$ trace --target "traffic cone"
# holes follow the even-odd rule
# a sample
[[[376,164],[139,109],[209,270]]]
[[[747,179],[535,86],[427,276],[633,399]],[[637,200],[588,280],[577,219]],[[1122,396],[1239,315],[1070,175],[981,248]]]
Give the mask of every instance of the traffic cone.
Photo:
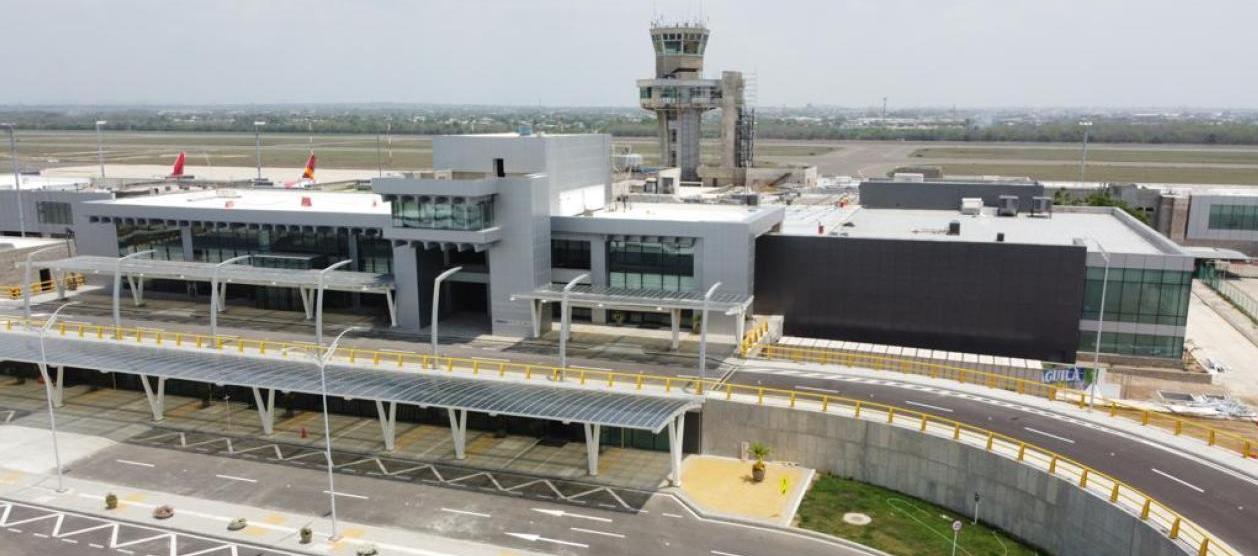
[[[304,426],[300,428],[300,438],[302,439],[306,439],[307,437],[307,431],[305,427]]]

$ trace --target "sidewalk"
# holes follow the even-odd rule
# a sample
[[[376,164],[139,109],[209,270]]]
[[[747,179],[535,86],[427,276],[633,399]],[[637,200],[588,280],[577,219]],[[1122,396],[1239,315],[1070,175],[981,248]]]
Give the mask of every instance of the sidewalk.
[[[338,542],[328,542],[331,526],[330,520],[285,512],[262,509],[153,491],[123,487],[65,477],[66,492],[57,493],[55,477],[0,468],[0,498],[53,507],[114,520],[124,521],[256,545],[263,545],[306,554],[353,555],[361,548],[374,547],[387,554],[422,556],[493,556],[534,554],[529,552],[389,528],[383,528],[343,521],[339,523],[341,538]],[[152,510],[159,505],[171,505],[175,510],[175,516],[162,522],[152,518]],[[299,544],[298,530],[306,525],[314,530],[314,541],[308,545]],[[228,532],[226,526],[233,518],[245,517],[249,524],[244,530]],[[104,510],[104,496],[112,492],[120,498],[118,510]]]

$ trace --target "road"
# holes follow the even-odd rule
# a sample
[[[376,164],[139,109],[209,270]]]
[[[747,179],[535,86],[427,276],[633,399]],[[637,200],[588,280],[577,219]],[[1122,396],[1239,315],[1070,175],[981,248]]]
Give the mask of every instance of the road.
[[[926,389],[889,380],[852,380],[844,375],[787,370],[757,361],[748,364],[754,366],[734,374],[731,382],[814,391],[899,406],[981,427],[1049,449],[1083,463],[1140,489],[1206,528],[1242,552],[1258,554],[1258,535],[1253,528],[1258,517],[1258,481],[1237,476],[1207,463],[1164,450],[1146,441],[1085,423],[1052,416],[1035,408],[1015,406],[981,397]]]
[[[639,513],[613,511],[484,493],[476,489],[455,489],[362,476],[337,474],[336,482],[338,517],[343,520],[425,532],[440,536],[557,554],[588,555],[669,554],[703,556],[722,553],[748,556],[782,554],[803,555],[856,555],[864,553],[802,535],[782,533],[772,529],[700,519],[670,495],[654,495]],[[298,513],[324,512],[328,506],[327,477],[324,471],[121,443],[74,464],[70,475],[119,485]]]

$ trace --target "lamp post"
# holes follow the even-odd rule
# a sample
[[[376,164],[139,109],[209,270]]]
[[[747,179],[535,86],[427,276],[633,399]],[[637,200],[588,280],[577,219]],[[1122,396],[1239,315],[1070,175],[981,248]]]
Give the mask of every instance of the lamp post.
[[[151,255],[156,251],[152,250],[144,250],[121,257],[116,260],[114,278],[114,283],[112,305],[113,320],[115,329],[119,329],[121,325],[120,310],[121,272],[122,262],[127,259],[138,257],[144,255]]]
[[[699,365],[699,372],[700,380],[706,380],[706,337],[708,326],[708,316],[710,300],[714,293],[723,283],[717,282],[710,287],[704,295],[701,319],[700,340]]]
[[[100,177],[105,178],[105,172],[103,156],[102,126],[106,125],[108,121],[102,120],[95,121],[95,126],[98,150],[98,161],[100,169]]]
[[[434,367],[436,364],[436,359],[439,355],[438,350],[438,335],[439,299],[440,287],[443,281],[450,276],[462,270],[463,267],[459,266],[446,270],[435,278],[433,287],[430,332],[431,353],[432,353]]]
[[[325,455],[327,467],[332,525],[332,532],[329,540],[334,541],[339,539],[338,525],[336,507],[332,452],[331,446],[330,427],[328,412],[326,369],[327,364],[335,353],[338,345],[345,334],[359,329],[359,327],[349,327],[336,336],[325,352],[316,354],[316,359],[320,373],[322,405],[325,434]]]
[[[24,317],[28,322],[31,318],[31,304],[30,300],[32,285],[32,273],[31,268],[34,257],[39,254],[60,248],[60,246],[53,246],[40,249],[29,253],[26,257],[22,289],[23,293],[24,313]]]
[[[570,315],[569,298],[570,292],[580,281],[590,279],[590,273],[582,273],[567,283],[562,290],[561,307],[561,324],[559,344],[560,358],[560,377],[561,381],[563,377],[563,373],[567,368],[567,357],[566,352],[568,332],[570,325]]]
[[[316,303],[316,345],[322,348],[323,330],[323,304],[325,285],[325,280],[327,273],[340,267],[350,264],[353,260],[347,259],[342,261],[335,263],[321,270],[318,276]]]
[[[234,263],[241,260],[251,259],[253,255],[242,255],[225,260],[215,265],[212,274],[211,284],[212,288],[211,296],[210,323],[211,338],[217,338],[217,315],[222,309],[219,297],[219,280],[218,278],[220,270],[223,266]]]
[[[260,184],[263,180],[261,172],[260,138],[260,133],[261,127],[266,125],[267,122],[258,120],[253,122],[255,130],[255,149],[257,172],[255,182]]]
[[[1080,187],[1082,187],[1084,183],[1087,154],[1087,147],[1090,128],[1094,123],[1088,120],[1083,120],[1077,124],[1083,128],[1082,147],[1080,170]]]
[[[15,123],[0,123],[0,127],[7,127],[9,133],[9,137],[11,156],[11,161],[14,179],[15,193],[17,209],[19,229],[19,235],[25,238],[24,210],[24,206],[22,202],[21,177],[18,162],[15,135]]]
[[[63,475],[56,430],[52,385],[48,371],[48,366],[45,343],[45,337],[61,311],[78,302],[67,302],[56,309],[49,317],[41,328],[39,338],[41,362],[39,367],[44,383],[49,415],[49,419],[57,476],[57,492],[62,493],[66,491],[63,482]]]
[[[1100,376],[1099,356],[1101,347],[1105,305],[1106,299],[1110,261],[1110,256],[1101,243],[1093,238],[1092,240],[1096,245],[1105,263],[1104,268],[1102,287],[1098,317],[1096,339],[1094,350],[1094,375],[1089,390],[1089,409],[1093,408],[1097,381],[1098,383]]]

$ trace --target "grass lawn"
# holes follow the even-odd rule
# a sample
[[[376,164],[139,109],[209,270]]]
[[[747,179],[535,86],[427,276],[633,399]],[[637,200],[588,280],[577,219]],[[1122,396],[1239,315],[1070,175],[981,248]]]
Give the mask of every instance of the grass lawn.
[[[1123,149],[1089,146],[1088,160],[1099,162],[1148,162],[1216,164],[1258,164],[1258,150],[1213,149],[1206,147],[1191,149],[1172,149],[1168,148],[1146,149]],[[1060,148],[1010,147],[929,147],[916,150],[909,157],[917,158],[1012,160],[1077,161],[1081,155],[1079,146]]]
[[[1039,552],[983,524],[971,525],[972,516],[962,516],[929,503],[883,488],[826,474],[820,476],[802,502],[797,515],[801,527],[851,540],[899,556],[947,556],[951,554],[953,534],[951,528],[952,521],[962,521],[963,527],[958,536],[957,554],[971,556],[1033,555]],[[862,513],[872,518],[872,522],[861,527],[843,522],[843,515],[849,512]]]

